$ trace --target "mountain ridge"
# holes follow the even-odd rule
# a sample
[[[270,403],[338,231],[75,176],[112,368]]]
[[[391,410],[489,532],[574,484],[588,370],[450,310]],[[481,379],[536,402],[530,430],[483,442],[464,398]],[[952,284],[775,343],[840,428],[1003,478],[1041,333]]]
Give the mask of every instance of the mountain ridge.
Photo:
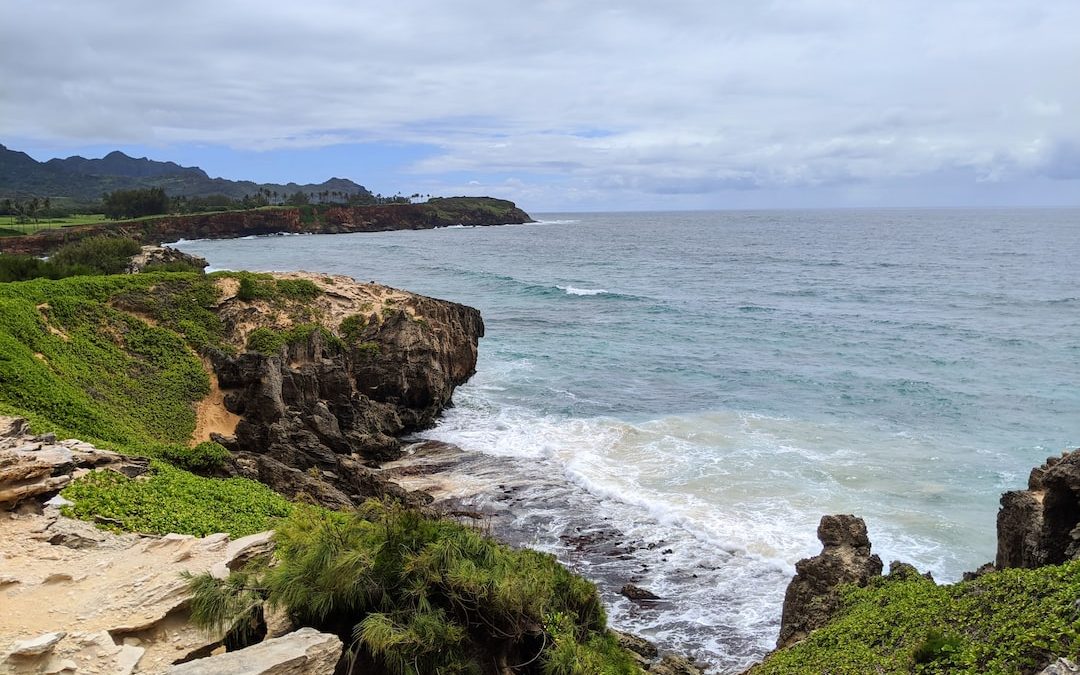
[[[279,193],[282,197],[298,191],[308,193],[337,192],[347,196],[372,194],[367,188],[349,179],[333,177],[319,184],[268,183],[212,177],[199,167],[185,167],[175,162],[153,160],[146,157],[134,158],[117,149],[98,159],[76,155],[39,162],[26,153],[11,149],[0,143],[0,198],[24,198],[33,197],[66,198],[76,202],[95,202],[106,192],[122,189],[161,187],[171,196],[202,197],[221,194],[236,200],[266,190]]]

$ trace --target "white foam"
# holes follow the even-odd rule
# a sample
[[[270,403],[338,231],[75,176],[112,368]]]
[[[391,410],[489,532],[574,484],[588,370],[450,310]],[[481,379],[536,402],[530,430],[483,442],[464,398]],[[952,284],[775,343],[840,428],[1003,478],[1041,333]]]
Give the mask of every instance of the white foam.
[[[570,295],[585,296],[591,296],[609,293],[609,291],[605,289],[599,289],[579,288],[571,286],[567,286],[557,285],[556,287]]]

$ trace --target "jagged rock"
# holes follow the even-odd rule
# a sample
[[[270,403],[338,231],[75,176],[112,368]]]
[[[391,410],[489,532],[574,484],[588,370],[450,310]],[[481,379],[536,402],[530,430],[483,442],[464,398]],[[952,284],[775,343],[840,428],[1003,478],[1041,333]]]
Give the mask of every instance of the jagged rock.
[[[883,567],[880,557],[870,554],[871,546],[864,521],[852,515],[828,515],[822,517],[816,534],[823,545],[822,554],[796,562],[796,575],[789,584],[786,592],[777,647],[783,648],[806,637],[811,631],[824,625],[832,615],[837,606],[836,587],[842,584],[864,585],[872,578],[880,575]]]
[[[273,539],[273,531],[265,531],[237,539],[228,544],[224,553],[224,559],[211,568],[211,574],[218,578],[227,578],[231,572],[238,570],[257,559],[266,559],[272,555],[275,545]]]
[[[1060,658],[1051,663],[1044,669],[1037,674],[1039,675],[1074,675],[1080,672],[1080,666],[1066,658]]]
[[[167,672],[171,675],[330,675],[334,671],[343,649],[343,644],[337,636],[319,632],[311,628],[303,628],[298,631],[239,650],[172,666]]]
[[[998,569],[1018,567],[1029,568],[1058,564],[1080,557],[1080,449],[1059,457],[1048,458],[1045,464],[1032,470],[1029,478],[1027,490],[1007,492],[1002,495],[997,521],[998,546],[995,564]]]
[[[659,596],[648,590],[632,584],[626,584],[620,589],[620,594],[634,601],[649,600],[660,600]]]
[[[651,665],[647,668],[647,672],[659,675],[703,675],[703,671],[694,664],[693,661],[685,657],[671,654],[665,654],[659,662]]]
[[[350,319],[355,325],[341,344],[315,330],[304,340],[284,346],[276,354],[212,352],[210,359],[227,413],[240,417],[231,435],[214,437],[235,455],[227,473],[256,479],[291,497],[304,496],[332,508],[349,508],[372,496],[411,500],[406,493],[361,463],[398,457],[401,445],[396,436],[430,426],[439,412],[449,404],[454,388],[465,382],[475,369],[478,340],[484,329],[478,310],[373,284],[360,284],[344,276],[328,277],[300,273],[286,278],[303,278],[321,287],[322,293],[303,308],[328,330],[338,331],[343,320]],[[282,329],[293,320],[272,303],[245,302],[227,292],[218,309],[228,342],[241,348],[256,327]]]
[[[22,502],[54,495],[71,481],[74,473],[81,469],[109,468],[123,471],[129,475],[145,471],[148,464],[147,460],[122,456],[76,440],[57,441],[54,434],[31,436],[26,421],[20,418],[0,417],[0,510],[14,509]]]
[[[167,246],[143,246],[140,252],[132,257],[128,265],[127,273],[140,273],[148,266],[155,265],[163,265],[181,262],[200,268],[208,267],[208,262],[203,258],[191,255]]]

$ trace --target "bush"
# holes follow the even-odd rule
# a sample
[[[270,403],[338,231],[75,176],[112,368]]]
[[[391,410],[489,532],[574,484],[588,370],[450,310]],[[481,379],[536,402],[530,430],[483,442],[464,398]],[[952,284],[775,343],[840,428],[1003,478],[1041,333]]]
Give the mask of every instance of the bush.
[[[196,473],[208,473],[222,467],[230,457],[228,450],[215,441],[205,441],[193,447],[178,445],[164,446],[160,453],[161,458],[182,469]]]
[[[103,196],[102,209],[107,218],[114,219],[131,218],[168,213],[169,207],[169,200],[163,188],[152,188],[125,190],[117,190]]]
[[[109,237],[101,236],[83,239],[61,247],[49,258],[49,262],[62,268],[67,267],[85,266],[100,274],[118,274],[125,271],[131,258],[141,250],[140,244],[131,238]]]
[[[537,656],[546,673],[638,673],[637,667],[606,633],[604,612],[595,586],[565,569],[552,556],[529,550],[513,550],[466,526],[392,504],[370,500],[356,515],[331,513],[308,507],[297,507],[292,516],[277,525],[276,566],[243,571],[243,581],[217,581],[206,575],[193,579],[193,619],[204,626],[231,625],[239,618],[229,613],[250,606],[256,597],[264,597],[273,605],[283,608],[298,622],[342,635],[348,645],[355,639],[364,655],[389,672],[401,674],[487,672],[490,662],[523,663]]]
[[[321,294],[321,289],[312,281],[305,279],[276,279],[276,286],[277,294],[284,298],[292,300],[312,300]]]
[[[251,302],[257,300],[270,299],[274,297],[274,289],[272,281],[262,280],[249,275],[240,276],[237,298],[245,302]]]

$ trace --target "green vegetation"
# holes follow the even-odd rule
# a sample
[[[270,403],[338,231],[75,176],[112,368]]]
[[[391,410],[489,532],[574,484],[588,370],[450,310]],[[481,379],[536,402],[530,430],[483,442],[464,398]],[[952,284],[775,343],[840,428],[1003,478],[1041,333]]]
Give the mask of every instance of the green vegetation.
[[[338,348],[342,346],[341,340],[328,330],[318,324],[299,324],[287,330],[275,330],[263,327],[256,328],[249,334],[246,346],[248,350],[268,355],[277,354],[283,346],[305,343],[313,333],[320,332],[325,345]]]
[[[237,298],[245,302],[251,302],[259,300],[273,301],[286,300],[298,300],[311,301],[320,295],[321,291],[317,284],[307,279],[276,279],[271,275],[246,272],[231,272],[224,275],[239,279],[239,288],[237,294]]]
[[[114,220],[164,214],[169,211],[170,203],[164,189],[160,187],[153,187],[140,189],[118,190],[106,194],[103,198],[102,209],[106,217]]]
[[[1032,570],[1013,569],[988,574],[971,581],[941,587],[910,571],[885,577],[864,588],[846,588],[840,613],[829,625],[811,634],[807,639],[775,654],[753,671],[753,675],[791,675],[814,672],[859,675],[870,673],[1004,675],[1034,672],[1052,657],[1080,654],[1080,609],[1075,602],[1080,595],[1080,561]]]
[[[215,441],[206,441],[191,447],[177,444],[164,446],[160,453],[161,458],[182,469],[199,474],[211,472],[224,466],[230,455],[227,449]]]
[[[371,659],[389,672],[407,675],[489,672],[492,660],[504,666],[534,663],[527,672],[542,672],[550,675],[639,673],[637,666],[606,632],[604,612],[595,586],[558,565],[554,557],[529,550],[512,550],[472,528],[390,504],[372,501],[354,515],[336,514],[308,507],[299,507],[276,527],[277,565],[246,570],[223,582],[206,575],[193,578],[193,618],[204,626],[231,627],[263,599],[285,610],[301,624],[337,633],[361,649],[361,658]]]
[[[339,330],[346,344],[354,344],[358,342],[361,336],[363,330],[367,325],[367,318],[359,314],[348,315],[339,325]]]
[[[117,276],[78,276],[56,281],[42,280],[0,285],[0,411],[26,416],[36,427],[122,447],[186,442],[195,427],[193,404],[209,391],[208,378],[196,354],[168,325],[174,322],[195,324],[183,310],[167,316],[170,307],[189,307],[217,290],[199,275],[121,275]],[[110,305],[109,301],[154,294],[154,287],[167,281],[178,294],[172,303],[147,310],[156,327]]]
[[[32,256],[0,255],[0,282],[20,281],[38,278],[58,279],[77,275],[116,274],[125,271],[131,257],[140,251],[140,245],[132,239],[117,237],[93,237],[64,245],[46,261]]]
[[[112,530],[156,534],[178,533],[202,536],[225,531],[235,538],[272,528],[275,519],[287,516],[294,508],[288,501],[262,484],[241,478],[221,479],[202,478],[162,462],[154,462],[149,479],[130,479],[116,472],[106,471],[93,472],[77,480],[61,493],[75,505],[63,507],[65,515],[99,522]]]
[[[7,215],[6,221],[0,220],[3,225],[0,229],[0,236],[14,236],[30,234],[41,230],[103,223],[107,220],[103,214],[71,214],[60,216],[47,215],[37,218],[22,217],[13,205],[6,210],[0,205],[0,215]]]

